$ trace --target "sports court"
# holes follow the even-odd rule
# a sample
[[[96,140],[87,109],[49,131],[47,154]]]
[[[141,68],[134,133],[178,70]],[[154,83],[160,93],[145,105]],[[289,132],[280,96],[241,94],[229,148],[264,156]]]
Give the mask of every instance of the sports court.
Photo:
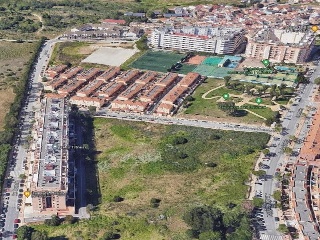
[[[234,70],[231,68],[218,67],[218,65],[221,61],[224,58],[212,56],[214,57],[208,57],[203,60],[203,62],[194,69],[194,72],[196,72],[204,76],[216,78],[222,78],[228,75],[229,75],[228,72]]]
[[[243,82],[248,82],[256,84],[271,85],[278,85],[285,84],[289,87],[293,87],[297,78],[297,74],[295,73],[286,74],[284,73],[277,73],[275,74],[264,74],[259,76],[261,77],[253,76],[246,76],[243,74],[231,74],[231,80],[237,80]]]
[[[130,67],[145,70],[149,70],[161,72],[167,72],[167,70],[171,68],[171,66],[175,64],[185,57],[185,55],[183,54],[179,54],[170,52],[156,51],[148,51],[143,55],[131,64]],[[176,72],[183,74],[185,74],[192,71],[196,66],[197,65],[183,64],[182,63],[182,67]]]

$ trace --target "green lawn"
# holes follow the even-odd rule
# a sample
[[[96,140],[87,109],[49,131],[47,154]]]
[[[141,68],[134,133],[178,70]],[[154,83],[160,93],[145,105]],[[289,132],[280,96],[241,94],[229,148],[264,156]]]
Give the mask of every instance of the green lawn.
[[[245,198],[248,188],[244,183],[247,181],[258,153],[268,141],[269,135],[262,133],[251,133],[214,130],[172,125],[165,125],[97,118],[94,121],[96,149],[99,153],[97,159],[99,186],[102,197],[97,209],[92,213],[92,220],[83,220],[73,225],[64,224],[58,227],[50,227],[42,225],[35,225],[35,229],[48,231],[50,237],[64,236],[69,239],[100,239],[106,231],[118,232],[123,240],[152,239],[158,240],[175,239],[189,239],[185,232],[189,228],[182,219],[182,215],[192,207],[204,204],[218,207],[227,212],[227,204],[234,203],[237,209],[241,209],[241,204]],[[151,207],[150,202],[151,198],[157,198],[161,200],[159,208]],[[113,202],[115,195],[125,199],[121,202]],[[208,167],[206,163],[216,163],[217,167]],[[158,218],[161,214],[164,218]]]
[[[242,116],[231,116],[219,108],[217,104],[217,98],[209,99],[203,99],[202,95],[212,89],[218,87],[216,86],[224,85],[224,80],[218,79],[207,79],[204,83],[199,86],[192,95],[195,99],[190,106],[186,109],[182,110],[182,115],[198,115],[215,118],[229,120],[233,122],[237,122],[256,123],[260,124],[264,122],[264,120],[252,114],[245,111],[241,111]],[[221,97],[224,93],[235,94],[241,94],[242,92],[224,87],[222,87],[211,92],[205,97],[208,98],[216,96]]]
[[[269,108],[267,107],[262,109],[256,108],[258,109],[252,108],[254,109],[250,108],[249,110],[265,118],[272,118],[275,114],[276,113]],[[259,106],[256,104],[244,104],[244,106]]]

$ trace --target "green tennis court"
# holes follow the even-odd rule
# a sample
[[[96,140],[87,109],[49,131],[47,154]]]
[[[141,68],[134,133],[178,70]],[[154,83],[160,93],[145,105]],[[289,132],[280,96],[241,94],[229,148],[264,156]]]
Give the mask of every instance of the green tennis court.
[[[201,64],[209,65],[212,66],[216,66],[220,63],[223,58],[219,57],[207,57]]]
[[[155,71],[162,72],[167,72],[167,68],[168,69],[174,64],[181,60],[181,58],[185,57],[185,55],[183,54],[178,54],[169,52],[155,51],[149,51],[143,55],[131,64],[130,67],[139,69]]]

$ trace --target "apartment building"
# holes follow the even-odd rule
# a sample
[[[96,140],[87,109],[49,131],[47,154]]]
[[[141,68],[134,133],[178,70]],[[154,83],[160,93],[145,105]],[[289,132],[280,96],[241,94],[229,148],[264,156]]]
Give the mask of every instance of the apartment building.
[[[238,49],[241,44],[245,42],[244,31],[242,28],[236,28],[228,27],[224,28],[216,27],[186,27],[178,28],[167,27],[160,29],[156,29],[152,32],[150,40],[151,45],[155,48],[168,49],[176,49],[182,51],[191,51],[206,52],[220,54],[232,54]]]
[[[252,36],[248,38],[248,42],[245,54],[248,57],[264,60],[262,59],[268,59],[272,62],[299,63],[302,63],[307,61],[315,43],[315,35],[311,31],[305,32],[289,32],[285,30],[277,29],[266,28],[258,31]]]
[[[32,172],[33,176],[31,184],[31,189],[32,205],[34,213],[47,214],[53,214],[66,215],[74,213],[74,202],[75,198],[74,193],[74,173],[72,160],[69,161],[68,139],[69,129],[68,104],[64,97],[51,94],[44,98],[42,103],[43,107],[38,115],[36,119],[37,135],[36,145],[34,155],[35,156]]]
[[[140,71],[135,69],[127,71],[123,74],[119,75],[117,79],[115,81],[118,83],[122,83],[126,85],[127,85],[131,84],[134,80],[138,78],[140,74]]]

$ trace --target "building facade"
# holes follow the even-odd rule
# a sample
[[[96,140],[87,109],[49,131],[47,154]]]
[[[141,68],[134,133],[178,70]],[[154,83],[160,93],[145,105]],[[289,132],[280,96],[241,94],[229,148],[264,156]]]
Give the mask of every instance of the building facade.
[[[31,192],[33,212],[41,214],[54,214],[65,215],[74,213],[74,202],[75,198],[74,183],[74,164],[69,159],[69,139],[69,129],[68,106],[65,98],[58,95],[52,95],[43,99],[43,106],[41,111],[36,118],[36,122],[37,132],[32,173]]]
[[[268,29],[259,30],[253,37],[249,37],[245,53],[246,57],[250,57],[263,60],[264,59],[268,59],[272,62],[298,63],[302,63],[307,61],[315,43],[315,38],[314,34],[310,31],[306,33],[304,32],[289,32],[284,30],[274,29]]]
[[[215,27],[217,28],[209,27],[204,28],[190,27],[184,27],[179,29],[169,28],[158,29],[153,31],[151,35],[150,42],[152,47],[164,49],[176,49],[182,51],[189,51],[206,52],[220,54],[231,54],[235,52],[244,41],[245,43],[244,33],[243,29],[239,28],[223,28]]]

